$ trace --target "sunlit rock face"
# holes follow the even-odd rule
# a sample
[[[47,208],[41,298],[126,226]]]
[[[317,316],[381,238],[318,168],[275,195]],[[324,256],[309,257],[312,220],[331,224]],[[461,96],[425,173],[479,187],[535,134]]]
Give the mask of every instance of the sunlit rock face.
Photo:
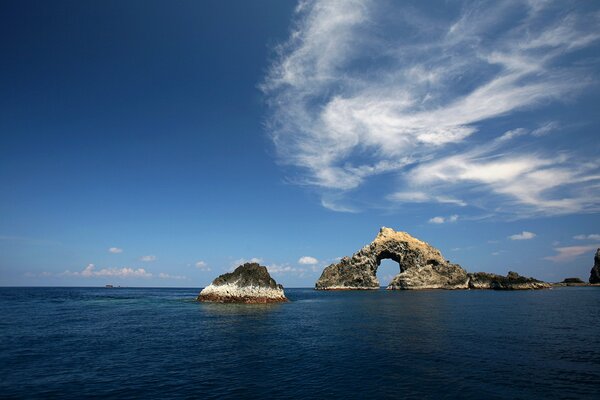
[[[400,273],[394,277],[387,289],[468,289],[468,277],[466,271],[458,265],[445,260],[439,250],[405,232],[398,232],[390,228],[383,227],[373,242],[365,246],[351,257],[345,257],[338,263],[326,267],[315,285],[316,289],[329,290],[346,290],[379,289],[380,285],[376,275],[377,270],[382,259],[391,259],[399,263]]]
[[[232,272],[221,275],[214,280],[211,285],[204,288],[198,296],[198,300],[204,302],[235,303],[271,303],[284,302],[288,301],[284,293],[283,286],[275,282],[268,273],[267,268],[256,263],[247,263],[238,267]]]
[[[594,265],[592,269],[590,274],[589,283],[594,284],[600,284],[600,248],[598,248],[594,259]]]

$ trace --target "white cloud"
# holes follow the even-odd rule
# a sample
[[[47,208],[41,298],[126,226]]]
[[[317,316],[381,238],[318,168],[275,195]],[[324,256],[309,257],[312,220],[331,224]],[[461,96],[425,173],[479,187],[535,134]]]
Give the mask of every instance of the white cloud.
[[[298,263],[304,265],[311,265],[318,264],[318,259],[315,258],[310,256],[302,256],[298,261]]]
[[[416,192],[396,192],[391,194],[387,196],[387,199],[395,202],[402,203],[440,203],[453,204],[459,206],[465,206],[468,204],[466,202],[460,199],[455,198],[446,196],[433,196],[428,194],[424,192],[414,191]]]
[[[355,192],[376,175],[389,174],[397,186],[387,200],[402,202],[444,202],[464,205],[455,193],[482,208],[521,215],[590,212],[599,210],[600,186],[588,184],[600,181],[599,164],[592,159],[585,163],[580,154],[555,156],[557,150],[539,145],[536,152],[514,146],[515,139],[543,141],[546,134],[559,128],[558,122],[533,121],[531,128],[515,127],[504,133],[483,131],[481,127],[486,121],[560,101],[590,87],[594,70],[584,64],[574,67],[562,57],[600,39],[600,13],[585,13],[574,8],[551,7],[539,2],[493,2],[472,6],[456,7],[459,17],[451,21],[432,17],[424,10],[401,3],[382,3],[365,0],[301,1],[289,40],[278,48],[278,55],[262,85],[271,109],[268,128],[282,164],[291,165],[292,182],[317,187],[322,196],[321,205],[334,211],[355,212],[359,210],[352,202]],[[517,13],[528,17],[514,19]]]
[[[200,260],[195,263],[195,267],[202,271],[209,271],[211,270],[207,263],[204,261]]]
[[[431,218],[428,222],[430,223],[437,224],[450,223],[455,222],[459,219],[458,215],[453,215],[446,217],[438,216]]]
[[[510,236],[509,237],[510,240],[528,240],[532,239],[536,237],[536,234],[531,232],[525,231],[522,232],[518,234],[514,234]]]
[[[105,268],[97,270],[94,264],[89,264],[81,271],[72,272],[68,270],[62,273],[61,275],[82,277],[86,278],[101,277],[109,277],[132,278],[148,278],[152,277],[152,273],[147,272],[145,269],[141,268],[135,269],[126,267],[120,268]]]
[[[566,262],[574,260],[575,258],[584,254],[589,253],[590,257],[590,260],[593,260],[594,252],[596,249],[600,247],[600,244],[597,245],[579,246],[559,247],[554,249],[558,254],[551,256],[545,257],[545,259],[555,262]]]
[[[140,259],[140,261],[147,262],[152,262],[156,260],[158,258],[154,255],[145,255],[147,256],[142,256]]]
[[[544,136],[555,130],[556,130],[560,127],[559,126],[558,122],[552,121],[551,122],[547,122],[535,129],[531,132],[532,135],[537,137]]]
[[[118,254],[123,252],[123,249],[116,247],[112,247],[108,249],[108,252],[115,254]]]
[[[584,235],[586,234],[581,234],[573,237],[573,239],[578,240],[591,240],[600,241],[600,234],[592,234]]]
[[[298,276],[303,277],[306,271],[306,268],[301,268],[293,267],[289,265],[285,264],[270,264],[265,266],[270,274],[293,274]]]
[[[187,276],[179,275],[171,275],[166,273],[162,273],[162,272],[158,274],[158,277],[161,279],[176,280],[188,280],[189,278],[185,277]]]

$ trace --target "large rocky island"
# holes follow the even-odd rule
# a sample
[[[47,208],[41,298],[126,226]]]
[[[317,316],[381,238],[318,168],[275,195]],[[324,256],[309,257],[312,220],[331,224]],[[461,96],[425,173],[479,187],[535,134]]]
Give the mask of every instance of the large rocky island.
[[[439,250],[405,232],[398,232],[390,228],[382,227],[375,240],[361,249],[350,257],[344,257],[338,264],[332,264],[325,268],[314,288],[321,290],[350,290],[379,289],[380,285],[376,275],[377,269],[383,259],[391,259],[399,263],[400,273],[393,278],[387,289],[484,289],[507,290],[540,289],[549,288],[550,284],[531,278],[523,277],[514,272],[510,272],[506,277],[488,273],[467,273],[460,265],[451,263],[443,257]]]
[[[212,283],[201,291],[197,299],[203,302],[236,303],[271,303],[284,302],[288,301],[284,293],[283,286],[276,283],[274,279],[268,273],[267,268],[256,263],[246,263],[236,268],[233,272],[221,275],[215,279]]]

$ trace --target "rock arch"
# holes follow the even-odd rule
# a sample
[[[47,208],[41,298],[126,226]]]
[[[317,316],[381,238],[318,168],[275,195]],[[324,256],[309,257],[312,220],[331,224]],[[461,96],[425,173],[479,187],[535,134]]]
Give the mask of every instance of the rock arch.
[[[330,290],[343,289],[349,290],[356,289],[379,289],[379,282],[376,275],[377,269],[383,259],[391,259],[399,264],[400,272],[390,283],[386,289],[467,289],[469,284],[469,278],[465,270],[458,265],[445,260],[440,251],[426,243],[415,238],[405,232],[397,232],[390,228],[383,227],[373,242],[365,246],[351,257],[343,257],[339,263],[326,267],[315,285],[316,289]]]

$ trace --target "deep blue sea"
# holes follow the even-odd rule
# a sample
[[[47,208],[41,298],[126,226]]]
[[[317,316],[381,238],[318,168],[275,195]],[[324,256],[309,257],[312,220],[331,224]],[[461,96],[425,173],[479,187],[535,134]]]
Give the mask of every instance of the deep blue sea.
[[[290,303],[270,305],[228,305],[195,302],[199,289],[131,288],[0,288],[0,398],[90,398],[292,398],[313,399],[424,398],[435,399],[600,398],[600,288],[573,287],[539,291],[399,291],[325,292],[308,289],[285,289]]]

